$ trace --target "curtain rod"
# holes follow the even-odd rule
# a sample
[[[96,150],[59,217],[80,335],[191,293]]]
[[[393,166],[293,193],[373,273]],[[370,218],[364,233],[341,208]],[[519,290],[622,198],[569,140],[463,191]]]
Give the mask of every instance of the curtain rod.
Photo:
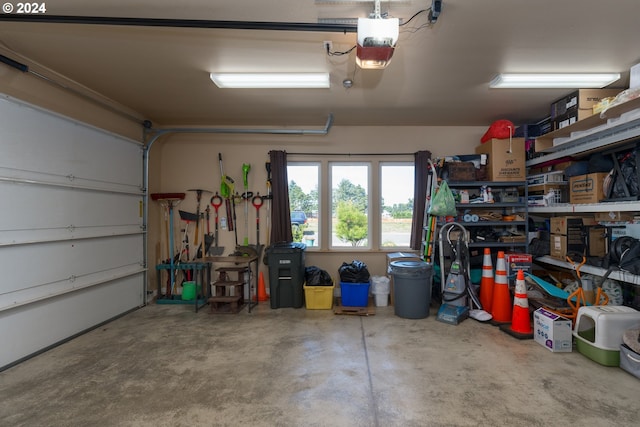
[[[287,152],[287,155],[308,156],[348,156],[346,157],[355,156],[412,156],[416,153],[293,153]]]

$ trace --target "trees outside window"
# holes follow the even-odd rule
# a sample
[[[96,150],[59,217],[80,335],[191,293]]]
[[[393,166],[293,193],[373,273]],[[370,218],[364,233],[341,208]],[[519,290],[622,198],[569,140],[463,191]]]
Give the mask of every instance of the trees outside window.
[[[370,177],[370,163],[344,163],[332,162],[329,166],[331,185],[331,199],[332,203],[331,214],[331,247],[369,247],[369,235],[370,231],[369,216],[369,196],[368,192]]]
[[[407,162],[385,162],[380,165],[380,190],[381,199],[380,203],[381,209],[380,221],[381,247],[395,247],[408,248],[410,244],[411,223],[413,214],[414,180],[414,164]]]
[[[290,210],[292,214],[293,241],[305,243],[309,247],[320,246],[319,189],[320,163],[315,162],[290,162],[287,167],[287,171],[289,183],[289,188]],[[299,221],[303,216],[306,221]]]

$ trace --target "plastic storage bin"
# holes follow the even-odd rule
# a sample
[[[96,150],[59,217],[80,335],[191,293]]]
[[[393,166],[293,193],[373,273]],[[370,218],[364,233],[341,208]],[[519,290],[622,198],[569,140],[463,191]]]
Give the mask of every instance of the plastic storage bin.
[[[375,305],[380,307],[388,305],[389,296],[390,292],[390,279],[385,276],[371,276],[371,289],[375,299]]]
[[[267,264],[269,269],[270,305],[272,309],[288,307],[297,308],[301,308],[304,303],[304,294],[303,290],[305,263],[304,256],[306,245],[293,242],[295,243],[280,243],[272,245],[267,248],[265,253]]]
[[[341,294],[341,302],[342,306],[353,307],[367,307],[369,294],[370,282],[360,283],[340,282]]]
[[[634,376],[640,379],[640,354],[636,353],[629,347],[625,344],[620,345],[620,368],[624,370]]]
[[[390,263],[389,268],[393,276],[394,308],[395,314],[400,317],[412,319],[426,318],[429,314],[431,299],[432,275],[432,265],[422,261],[394,261]]]
[[[307,309],[332,309],[333,305],[333,296],[335,285],[327,286],[320,285],[316,286],[310,286],[304,285],[305,303]]]
[[[634,327],[640,326],[640,312],[630,307],[624,306],[610,306],[586,306],[579,309],[573,334],[575,338],[577,351],[589,358],[605,366],[620,366],[620,347],[623,342],[622,338],[625,330]]]

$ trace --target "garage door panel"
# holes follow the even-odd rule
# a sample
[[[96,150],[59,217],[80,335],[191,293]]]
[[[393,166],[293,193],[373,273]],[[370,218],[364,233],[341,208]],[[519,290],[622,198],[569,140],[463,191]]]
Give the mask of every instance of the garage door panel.
[[[126,271],[138,271],[144,264],[142,257],[143,251],[143,238],[138,235],[126,235],[107,238],[62,241],[0,248],[0,256],[10,268],[6,270],[0,285],[0,309],[7,304],[2,304],[4,295],[22,290],[29,291],[22,294],[22,299],[15,295],[11,295],[11,307],[14,299],[24,300],[26,295],[28,300],[45,297],[60,292],[65,286],[70,290],[83,287],[88,283],[102,280]]]
[[[139,283],[142,279],[143,273],[118,279],[92,287],[20,307],[10,310],[0,311],[0,325],[7,325],[0,328],[0,340],[3,344],[3,350],[0,354],[0,367],[8,365],[50,346],[93,327],[141,305],[143,300],[142,292]],[[19,343],[19,345],[5,345],[8,343]]]
[[[84,180],[100,187],[100,183],[128,184],[141,188],[143,178],[140,167],[142,160],[142,148],[139,143],[60,116],[24,105],[18,105],[5,96],[0,102],[1,113],[0,118],[0,143],[3,147],[3,155],[0,159],[0,166],[18,172],[36,172],[42,177],[47,175],[60,177],[68,180],[71,176],[75,181]]]
[[[4,274],[0,286],[0,340],[7,351],[0,352],[0,369],[28,356],[143,304],[146,279],[144,205],[142,144],[0,94],[0,144],[3,150],[0,159],[0,198],[4,201],[0,213],[0,265]]]
[[[125,232],[140,232],[143,227],[143,221],[141,205],[143,201],[142,194],[113,193],[53,186],[48,186],[11,182],[4,182],[0,187],[0,197],[4,200],[11,200],[16,209],[0,209],[0,224],[3,224],[0,234],[0,244],[30,242],[39,237],[44,240],[110,235]]]

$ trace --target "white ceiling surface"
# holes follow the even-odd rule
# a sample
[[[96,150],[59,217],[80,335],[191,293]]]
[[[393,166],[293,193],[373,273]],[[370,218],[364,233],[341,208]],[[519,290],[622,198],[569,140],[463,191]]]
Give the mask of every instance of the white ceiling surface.
[[[639,0],[473,0],[444,0],[442,13],[436,24],[426,29],[427,14],[421,14],[403,28],[391,63],[386,70],[360,70],[355,64],[355,54],[328,57],[323,50],[323,40],[332,41],[335,51],[346,51],[355,45],[356,33],[346,33],[117,26],[0,21],[0,46],[68,77],[136,111],[156,125],[239,126],[324,126],[329,113],[334,113],[334,125],[488,125],[496,119],[509,119],[518,124],[536,121],[547,115],[550,102],[572,90],[490,90],[487,83],[499,72],[622,72],[623,78],[613,87],[626,87],[629,67],[640,61],[640,25],[636,24],[640,11]],[[294,0],[234,0],[230,1],[120,0],[48,0],[47,15],[55,15],[317,23],[319,18],[365,18],[373,9],[373,2]],[[331,89],[219,89],[208,79],[211,71],[223,72],[244,71],[328,71],[331,76]],[[431,0],[381,2],[381,11],[405,21],[415,13],[430,6]],[[345,90],[341,81],[352,78],[354,87]]]

